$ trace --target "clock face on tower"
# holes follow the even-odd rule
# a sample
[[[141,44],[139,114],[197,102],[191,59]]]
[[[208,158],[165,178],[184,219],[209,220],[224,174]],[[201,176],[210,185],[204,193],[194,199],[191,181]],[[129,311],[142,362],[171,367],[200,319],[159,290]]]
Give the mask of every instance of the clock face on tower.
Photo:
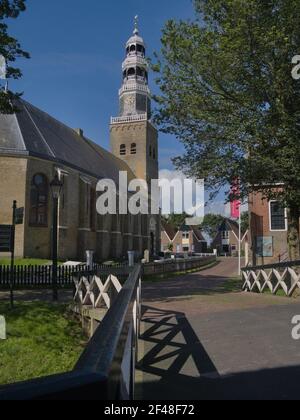
[[[131,113],[135,113],[135,103],[136,103],[135,99],[135,95],[126,95],[124,98],[124,110],[126,114]]]

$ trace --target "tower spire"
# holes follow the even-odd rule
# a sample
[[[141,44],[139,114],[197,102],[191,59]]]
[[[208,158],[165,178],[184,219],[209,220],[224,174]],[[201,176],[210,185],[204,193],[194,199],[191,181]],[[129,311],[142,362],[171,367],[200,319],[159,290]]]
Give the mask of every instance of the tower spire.
[[[134,19],[134,30],[133,34],[126,43],[126,57],[122,65],[123,77],[122,85],[119,92],[120,104],[120,117],[135,116],[145,115],[150,119],[151,111],[151,95],[148,83],[148,79],[149,65],[145,55],[146,54],[145,43],[139,33],[138,22],[138,16],[136,15]]]
[[[139,17],[137,14],[134,19],[134,30],[133,34],[136,35],[140,34],[139,33],[138,25],[139,21]]]

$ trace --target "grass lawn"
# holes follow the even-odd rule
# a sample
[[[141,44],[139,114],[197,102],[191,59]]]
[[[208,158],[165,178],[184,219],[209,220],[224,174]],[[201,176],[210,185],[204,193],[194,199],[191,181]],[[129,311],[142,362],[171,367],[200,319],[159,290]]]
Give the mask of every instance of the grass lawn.
[[[47,265],[51,264],[51,261],[47,260],[37,259],[17,259],[19,258],[15,259],[15,265],[20,266],[27,266],[32,265],[30,266],[43,265]],[[0,258],[0,265],[10,265],[10,258]]]
[[[4,303],[0,303],[0,314],[5,316],[7,327],[7,341],[0,340],[0,385],[2,385],[69,371],[73,368],[84,348],[87,341],[83,334],[79,323],[73,320],[67,313],[67,309],[66,305],[53,305],[45,303],[16,303],[15,309],[11,311],[8,304]]]

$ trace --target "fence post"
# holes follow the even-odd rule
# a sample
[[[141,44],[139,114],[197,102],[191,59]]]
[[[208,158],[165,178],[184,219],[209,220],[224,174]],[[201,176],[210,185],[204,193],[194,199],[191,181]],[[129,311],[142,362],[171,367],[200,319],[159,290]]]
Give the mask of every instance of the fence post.
[[[134,260],[135,252],[133,251],[128,251],[128,256],[129,266],[130,268],[134,267]]]

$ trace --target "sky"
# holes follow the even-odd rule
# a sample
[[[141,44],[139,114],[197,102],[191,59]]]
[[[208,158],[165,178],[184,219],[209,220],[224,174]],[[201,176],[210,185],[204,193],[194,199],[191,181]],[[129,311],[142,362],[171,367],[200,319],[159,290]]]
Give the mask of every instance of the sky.
[[[31,54],[31,60],[19,60],[18,65],[23,70],[23,79],[11,82],[10,87],[24,94],[25,99],[71,127],[83,129],[86,136],[109,150],[109,117],[118,115],[118,91],[121,86],[122,76],[121,66],[125,56],[125,45],[134,28],[134,16],[139,14],[139,28],[147,46],[147,56],[151,58],[154,52],[160,49],[161,30],[168,19],[188,19],[194,16],[192,0],[83,0],[27,0],[27,9],[18,19],[9,21],[9,32],[20,41],[23,48]],[[174,137],[160,133],[159,170],[174,170],[171,158],[182,154],[184,150],[183,145]],[[207,211],[225,212],[224,199],[222,194]],[[157,93],[153,75],[150,80],[152,92]]]
[[[125,43],[131,35],[134,27],[134,16],[138,14],[140,31],[147,45],[147,56],[152,57],[154,52],[160,49],[161,30],[168,18],[185,19],[193,16],[192,0],[85,0],[53,0],[49,1],[27,0],[27,11],[16,20],[9,22],[10,30],[21,42],[23,48],[31,54],[31,60],[23,60],[18,63],[23,72],[23,79],[11,85],[24,93],[24,98],[70,126],[82,128],[87,136],[104,147],[109,149],[109,117],[118,115],[118,90],[121,86],[122,74],[121,65],[125,55]],[[169,136],[160,135],[160,168],[172,169],[171,157],[181,153],[182,147],[177,140]],[[152,92],[157,90],[152,76],[151,84]]]

